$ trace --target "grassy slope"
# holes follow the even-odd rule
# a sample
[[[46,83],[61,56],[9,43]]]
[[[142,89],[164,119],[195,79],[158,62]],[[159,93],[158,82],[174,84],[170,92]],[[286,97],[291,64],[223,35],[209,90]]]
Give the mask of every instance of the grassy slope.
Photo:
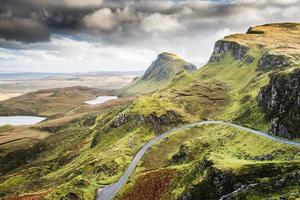
[[[96,120],[98,121],[97,125],[93,126],[95,118],[91,117],[78,118],[67,123],[50,136],[25,150],[17,151],[1,159],[1,172],[0,197],[6,196],[15,196],[22,194],[46,192],[46,199],[60,199],[61,197],[71,195],[70,191],[87,199],[92,199],[95,189],[101,185],[114,182],[120,176],[134,154],[143,143],[153,137],[153,133],[147,128],[142,126],[134,127],[128,123],[118,129],[108,127],[103,127],[103,122],[111,119],[127,105],[122,106],[106,107]],[[92,149],[90,148],[95,132],[101,136],[101,140],[98,146]],[[129,149],[128,142],[130,135],[134,135],[134,146]],[[17,162],[17,166],[13,165]]]
[[[180,198],[183,192],[191,192],[195,189],[202,194],[202,199],[205,199],[204,193],[207,193],[207,199],[214,199],[214,190],[213,186],[206,183],[209,170],[218,170],[224,173],[228,176],[228,180],[233,179],[240,184],[260,183],[262,188],[265,184],[270,186],[261,194],[259,190],[250,191],[251,195],[247,194],[247,199],[261,199],[271,196],[283,195],[282,191],[276,191],[274,188],[273,178],[282,176],[291,172],[299,170],[300,166],[300,156],[298,148],[285,145],[257,136],[253,135],[227,127],[223,125],[207,125],[207,126],[179,132],[160,142],[150,149],[143,158],[135,174],[129,183],[125,186],[117,199],[141,199],[144,193],[156,186],[151,177],[147,179],[141,179],[146,174],[150,174],[154,171],[158,172],[161,170],[175,170],[175,178],[172,180],[161,199],[175,199]],[[199,167],[204,161],[213,163],[211,166]],[[271,160],[259,160],[265,156],[269,156]],[[290,186],[297,192],[298,184]]]
[[[179,105],[181,106],[180,115],[192,115],[189,121],[194,121],[204,118],[210,118],[229,121],[246,126],[266,131],[268,127],[268,123],[264,118],[263,114],[258,107],[256,98],[260,89],[269,82],[269,73],[287,73],[296,68],[299,61],[299,42],[298,37],[299,29],[293,30],[282,28],[277,29],[277,24],[274,31],[270,32],[270,26],[254,28],[257,30],[263,30],[271,35],[235,35],[227,37],[223,40],[231,41],[235,41],[250,48],[248,55],[254,58],[253,62],[249,64],[241,60],[235,60],[230,53],[226,53],[220,61],[208,64],[202,68],[194,75],[177,77],[176,83],[171,84],[168,89],[160,93],[162,101],[172,102],[175,108]],[[293,170],[299,170],[299,153],[298,149],[291,149],[281,152],[283,149],[287,148],[272,142],[267,141],[256,136],[246,136],[244,133],[243,136],[234,137],[230,136],[233,140],[226,148],[219,152],[219,147],[215,146],[212,148],[202,147],[197,143],[191,143],[192,148],[200,149],[200,151],[190,153],[192,162],[200,162],[204,157],[206,150],[210,151],[208,160],[211,160],[216,168],[222,171],[229,171],[234,174],[234,171],[240,171],[246,167],[249,172],[245,171],[245,175],[251,177],[251,173],[257,172],[264,166],[270,165],[274,168],[278,169],[282,179],[285,173],[284,169],[292,165]],[[170,165],[170,158],[179,148],[183,141],[177,135],[168,145],[160,144],[161,146],[152,149],[153,155],[147,154],[142,162],[149,166],[141,165],[137,174],[126,187],[120,195],[120,199],[138,199],[133,189],[142,193],[146,191],[139,187],[147,172],[151,173],[153,169],[174,168],[181,174],[180,178],[174,181],[177,185],[169,188],[171,193],[166,194],[165,199],[180,196],[185,190],[179,187],[189,185],[189,182],[180,182],[185,177],[180,173],[191,175],[190,171],[182,170],[192,168],[193,164],[187,166],[183,165],[177,169],[177,166]],[[281,55],[283,54],[290,57],[292,63],[289,67],[272,70],[258,70],[257,65],[259,58],[267,52]],[[297,189],[298,185],[284,187],[277,189],[272,187],[274,180],[270,180],[270,189],[265,195],[261,190],[257,189],[252,193],[248,194],[249,198],[265,198],[268,194],[277,196],[281,193],[300,193]],[[201,90],[207,89],[205,94],[211,97],[214,93],[215,86],[218,85],[225,91],[222,96],[217,98],[225,99],[223,103],[216,104],[199,100],[194,94],[199,96],[199,92],[195,89],[194,85],[200,85]],[[258,163],[253,157],[266,154],[268,151],[272,152],[281,151],[272,160],[265,163]],[[153,105],[160,105],[156,102],[155,104],[144,99],[152,99],[154,95],[146,97],[143,97],[143,101],[148,103],[138,107],[155,108],[150,110],[162,112],[166,111],[165,107]],[[218,133],[221,141],[228,136],[225,134],[231,134],[237,131],[223,127]],[[209,129],[201,131],[207,134],[208,142],[213,142],[214,138]],[[245,159],[244,154],[250,154],[252,158]],[[185,140],[195,137],[190,135],[188,138],[182,136]],[[267,169],[265,176],[271,176]],[[155,183],[151,184],[146,187],[154,187]],[[285,160],[293,160],[291,164]],[[202,177],[203,182],[208,179]],[[182,106],[185,102],[187,106]],[[140,184],[135,186],[135,182]],[[192,109],[187,108],[190,105]],[[209,106],[209,110],[205,109]],[[295,153],[298,157],[294,157]],[[264,173],[260,176],[264,177]],[[141,180],[137,177],[142,177]]]
[[[52,136],[53,140],[44,140],[46,146],[53,147],[42,152],[34,161],[11,172],[0,179],[7,180],[0,185],[0,196],[16,196],[17,192],[26,193],[48,191],[46,199],[59,199],[63,197],[75,195],[80,198],[93,199],[95,189],[99,186],[112,183],[120,177],[136,151],[148,140],[155,135],[145,123],[138,124],[133,119],[116,128],[112,127],[111,123],[119,113],[132,113],[146,117],[154,113],[159,117],[171,110],[176,111],[186,123],[209,118],[232,121],[248,126],[265,130],[267,124],[257,106],[256,99],[259,88],[267,84],[269,71],[258,71],[256,65],[259,58],[268,49],[252,45],[249,54],[255,58],[251,64],[247,64],[240,60],[234,60],[229,53],[219,62],[209,64],[200,69],[196,74],[179,74],[171,84],[163,91],[139,97],[130,106],[117,108],[99,115],[97,122],[93,127],[87,127],[77,121],[71,123]],[[274,191],[272,185],[274,180],[270,178],[272,170],[282,176],[290,171],[299,170],[299,154],[297,150],[265,139],[222,126],[209,126],[204,128],[194,129],[175,135],[168,140],[158,144],[146,155],[137,172],[130,182],[119,196],[120,198],[140,196],[132,191],[145,191],[134,182],[142,183],[148,186],[149,190],[156,185],[155,180],[161,177],[158,186],[162,186],[165,181],[170,179],[160,194],[166,199],[179,197],[185,192],[193,192],[197,187],[201,191],[215,191],[214,186],[207,182],[211,171],[219,171],[234,179],[238,183],[246,184],[258,181],[270,183],[268,193],[275,195],[283,190],[287,193],[297,192],[294,185],[287,187],[282,187]],[[258,161],[256,156],[266,156],[271,153],[273,159],[266,161]],[[259,189],[251,193],[254,200],[264,194]],[[66,163],[59,164],[58,160],[64,156],[73,158]],[[94,148],[89,148],[95,135],[97,140]],[[42,178],[42,182],[36,183],[37,178]],[[70,139],[76,140],[69,146]],[[31,182],[38,185],[33,188]],[[133,145],[128,145],[133,138]],[[182,157],[180,150],[186,155]],[[207,166],[206,162],[214,164]],[[165,173],[159,173],[166,168]],[[150,186],[147,180],[152,180]],[[250,37],[262,37],[258,35]],[[199,165],[203,170],[199,171]]]

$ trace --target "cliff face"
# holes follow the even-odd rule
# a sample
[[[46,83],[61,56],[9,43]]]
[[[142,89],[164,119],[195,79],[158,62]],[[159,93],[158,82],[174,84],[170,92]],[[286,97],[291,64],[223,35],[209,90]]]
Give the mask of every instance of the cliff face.
[[[266,115],[266,116],[271,122],[269,131],[279,136],[290,138],[300,137],[300,70],[298,69],[287,75],[272,75],[269,84],[261,89],[259,94],[258,99],[261,109]]]
[[[223,70],[227,72],[224,68],[229,67],[224,56],[231,55],[232,62],[236,64],[237,68],[231,67],[229,75],[225,78],[226,74],[222,73],[223,79],[231,80],[240,78],[238,83],[233,81],[229,83],[234,88],[248,81],[239,92],[245,98],[236,100],[242,102],[238,111],[244,110],[243,119],[236,118],[244,122],[254,121],[244,125],[251,126],[257,124],[257,118],[263,119],[266,118],[270,124],[269,131],[279,136],[290,138],[300,138],[300,99],[299,95],[300,91],[300,70],[295,70],[291,73],[292,69],[299,68],[300,60],[300,24],[290,23],[284,23],[282,24],[270,24],[259,26],[249,28],[246,34],[234,34],[226,37],[215,44],[214,50],[209,60],[209,63],[215,63],[214,67],[219,66],[223,67],[217,70]],[[244,91],[255,91],[261,91],[255,96],[252,94],[243,94]],[[268,83],[268,78],[268,74],[272,74]],[[253,71],[250,73],[246,74],[246,70]],[[245,74],[240,77],[238,73]],[[249,102],[253,102],[251,106]],[[249,115],[253,112],[253,116]],[[249,99],[246,101],[242,100]]]
[[[217,41],[215,45],[214,50],[209,60],[209,63],[219,61],[224,57],[226,53],[230,53],[234,59],[239,60],[237,59],[241,59],[245,58],[248,63],[251,63],[253,59],[251,57],[247,56],[246,55],[249,50],[249,48],[238,43],[233,41],[220,40],[218,41]]]
[[[268,53],[266,54],[265,54],[259,59],[258,64],[258,68],[261,69],[266,69],[282,67],[286,67],[290,65],[291,64],[287,57],[283,55],[277,55]]]

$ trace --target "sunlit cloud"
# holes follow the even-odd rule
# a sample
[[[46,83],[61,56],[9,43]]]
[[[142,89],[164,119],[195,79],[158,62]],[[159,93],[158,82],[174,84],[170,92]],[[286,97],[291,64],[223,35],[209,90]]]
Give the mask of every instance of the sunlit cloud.
[[[300,22],[300,0],[288,0],[284,1],[276,0],[235,0],[213,1],[177,1],[173,0],[155,1],[133,0],[99,0],[75,1],[65,0],[61,1],[35,0],[11,0],[0,2],[0,71],[11,70],[64,71],[143,70],[147,68],[156,55],[163,51],[168,51],[176,53],[200,67],[207,61],[212,51],[215,41],[229,34],[239,32],[244,32],[251,26],[276,22]]]

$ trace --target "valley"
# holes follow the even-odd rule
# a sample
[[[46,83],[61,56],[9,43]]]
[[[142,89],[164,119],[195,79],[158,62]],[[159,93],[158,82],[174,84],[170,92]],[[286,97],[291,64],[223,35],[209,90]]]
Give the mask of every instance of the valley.
[[[25,115],[46,116],[47,120],[29,126],[0,126],[0,198],[6,200],[35,198],[46,199],[64,199],[77,200],[82,199],[153,200],[166,199],[170,200],[249,199],[300,199],[300,151],[299,147],[300,85],[299,73],[300,61],[300,24],[292,23],[281,23],[251,27],[246,33],[230,35],[216,42],[213,52],[207,64],[198,69],[192,64],[174,54],[165,52],[159,54],[145,73],[124,87],[108,88],[77,86],[35,91],[0,102],[0,115]],[[91,106],[84,102],[96,99],[98,96],[114,98]]]

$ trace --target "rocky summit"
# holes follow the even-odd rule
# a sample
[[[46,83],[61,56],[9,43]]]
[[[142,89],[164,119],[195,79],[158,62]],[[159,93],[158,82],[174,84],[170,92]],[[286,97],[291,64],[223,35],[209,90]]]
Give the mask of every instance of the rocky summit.
[[[189,73],[194,72],[197,70],[196,66],[184,60],[178,56],[171,53],[165,52],[158,55],[157,59],[153,61],[149,68],[146,71],[142,77],[136,79],[130,84],[120,91],[122,95],[136,95],[150,93],[166,88],[173,81],[175,77],[181,73]]]
[[[152,63],[145,73],[142,77],[141,79],[144,80],[154,80],[159,81],[168,80],[174,78],[174,75],[184,71],[189,72],[193,72],[197,70],[196,66],[183,60],[183,59],[174,54],[173,54],[165,52],[160,54],[159,54],[156,60],[152,62]]]

